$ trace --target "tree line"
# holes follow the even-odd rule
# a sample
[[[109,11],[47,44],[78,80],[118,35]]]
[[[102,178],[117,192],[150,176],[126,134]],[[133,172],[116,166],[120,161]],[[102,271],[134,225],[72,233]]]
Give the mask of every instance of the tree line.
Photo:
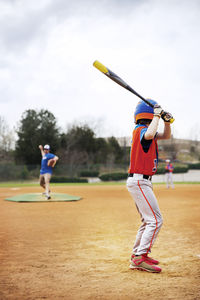
[[[102,137],[97,137],[93,129],[86,124],[78,125],[73,124],[64,132],[58,125],[55,116],[49,111],[44,109],[37,111],[30,108],[23,113],[15,131],[10,130],[4,118],[0,117],[0,179],[6,179],[36,177],[39,171],[41,159],[41,154],[38,145],[43,144],[50,144],[52,152],[59,156],[59,162],[53,173],[58,176],[63,175],[76,176],[86,171],[98,171],[102,172],[125,171],[126,173],[129,164],[130,150],[130,145],[124,144],[122,148],[115,137],[104,138]],[[176,144],[172,141],[168,144],[163,144],[160,150],[161,155],[165,156],[169,157],[173,160],[178,162],[177,157],[179,151]],[[196,148],[191,144],[190,154],[199,160],[199,153],[196,153]],[[160,163],[164,160],[160,159]]]
[[[17,136],[14,149],[4,149],[7,153],[7,155],[11,155],[16,164],[25,164],[30,168],[41,163],[41,154],[38,148],[38,145],[43,144],[50,144],[51,148],[51,152],[56,153],[60,158],[59,163],[66,164],[72,168],[76,168],[79,166],[89,166],[99,164],[121,164],[128,163],[127,155],[124,155],[124,149],[119,144],[116,138],[112,136],[108,138],[97,137],[94,131],[87,124],[81,125],[71,125],[65,133],[60,127],[59,129],[55,116],[50,111],[43,109],[38,111],[30,109],[23,113],[17,128],[16,131]],[[1,149],[3,144],[1,144]]]

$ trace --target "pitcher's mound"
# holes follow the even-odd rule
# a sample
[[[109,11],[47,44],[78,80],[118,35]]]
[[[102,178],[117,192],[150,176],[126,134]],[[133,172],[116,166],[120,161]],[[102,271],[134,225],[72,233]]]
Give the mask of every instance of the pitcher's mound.
[[[62,193],[52,193],[51,195],[51,199],[47,200],[45,196],[46,195],[44,195],[40,193],[34,193],[32,194],[24,194],[18,195],[8,198],[5,199],[5,200],[17,202],[58,202],[73,201],[77,201],[81,199],[81,197]]]

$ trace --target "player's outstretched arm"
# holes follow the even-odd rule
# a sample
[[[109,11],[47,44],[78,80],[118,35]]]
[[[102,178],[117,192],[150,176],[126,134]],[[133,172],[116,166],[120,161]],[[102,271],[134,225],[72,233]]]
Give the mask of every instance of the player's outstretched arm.
[[[145,134],[144,135],[145,140],[152,140],[156,134],[158,129],[159,121],[159,117],[155,116],[154,116]]]
[[[171,127],[169,122],[164,122],[164,129],[163,133],[158,133],[157,136],[158,139],[170,139],[171,135]]]
[[[144,136],[145,139],[148,140],[152,140],[156,134],[158,129],[159,121],[162,114],[163,110],[160,105],[156,104],[154,107],[154,115],[152,120]]]
[[[39,148],[41,152],[41,155],[44,156],[45,152],[44,154],[43,146],[41,145],[39,145]]]

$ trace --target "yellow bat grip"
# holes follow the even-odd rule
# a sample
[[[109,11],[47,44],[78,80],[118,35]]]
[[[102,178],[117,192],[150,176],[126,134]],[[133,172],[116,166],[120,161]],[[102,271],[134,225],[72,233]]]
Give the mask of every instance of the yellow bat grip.
[[[170,119],[170,123],[172,123],[176,120],[173,118],[172,118]]]
[[[94,60],[93,66],[95,67],[100,71],[104,73],[104,74],[109,73],[108,69],[101,63],[100,62],[96,60],[95,62]]]

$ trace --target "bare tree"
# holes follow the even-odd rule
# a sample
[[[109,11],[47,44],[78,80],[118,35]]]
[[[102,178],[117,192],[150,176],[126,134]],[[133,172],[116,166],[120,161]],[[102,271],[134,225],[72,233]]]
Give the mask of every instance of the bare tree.
[[[3,151],[7,152],[11,150],[13,150],[15,142],[14,131],[10,129],[7,123],[4,118],[5,117],[0,116],[0,150]]]

